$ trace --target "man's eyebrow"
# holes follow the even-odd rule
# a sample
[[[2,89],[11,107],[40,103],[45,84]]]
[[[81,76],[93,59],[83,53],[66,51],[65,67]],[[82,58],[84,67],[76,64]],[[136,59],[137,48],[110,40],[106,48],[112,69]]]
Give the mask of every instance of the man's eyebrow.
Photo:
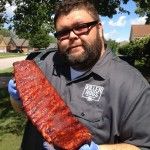
[[[78,21],[72,25],[75,26],[82,24],[85,24],[85,22],[81,21]]]
[[[73,28],[73,27],[86,23],[82,21],[78,21],[74,23],[70,26],[65,25],[61,27],[61,29],[57,31],[68,30]]]
[[[65,30],[68,30],[72,28],[73,27],[66,26],[62,26],[64,27],[60,27],[62,28],[57,31],[57,32]]]

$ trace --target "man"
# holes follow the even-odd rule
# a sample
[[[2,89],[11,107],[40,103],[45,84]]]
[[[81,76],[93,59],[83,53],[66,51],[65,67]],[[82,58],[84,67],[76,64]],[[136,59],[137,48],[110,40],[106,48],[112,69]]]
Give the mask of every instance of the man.
[[[83,145],[80,150],[140,150],[146,150],[150,149],[150,108],[149,110],[150,102],[150,85],[136,69],[121,60],[110,51],[105,49],[102,24],[100,23],[99,16],[93,5],[86,0],[64,0],[66,1],[61,1],[57,9],[54,20],[56,31],[55,36],[57,39],[59,48],[58,52],[53,52],[48,55],[43,62],[41,68],[48,79],[54,86],[60,94],[61,96],[70,108],[73,114],[84,124],[88,127],[94,138],[90,145]],[[44,142],[45,149],[54,149],[48,143]],[[13,96],[12,87],[13,83],[8,85],[10,94]]]

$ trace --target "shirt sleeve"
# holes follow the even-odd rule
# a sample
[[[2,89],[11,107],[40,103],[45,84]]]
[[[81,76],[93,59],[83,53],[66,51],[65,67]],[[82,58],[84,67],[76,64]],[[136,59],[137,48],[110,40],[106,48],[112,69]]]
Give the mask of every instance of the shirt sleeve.
[[[128,91],[128,100],[130,104],[126,108],[123,114],[122,121],[121,119],[120,131],[121,137],[125,138],[121,140],[123,140],[126,144],[127,143],[135,145],[141,149],[142,150],[149,150],[150,148],[150,86],[141,76],[141,79],[138,78],[138,80],[134,79],[134,80],[135,81],[130,83],[132,88],[129,88]]]

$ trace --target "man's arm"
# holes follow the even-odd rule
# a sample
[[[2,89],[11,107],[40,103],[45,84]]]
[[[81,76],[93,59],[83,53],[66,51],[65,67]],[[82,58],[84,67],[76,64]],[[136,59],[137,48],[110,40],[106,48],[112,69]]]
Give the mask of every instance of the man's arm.
[[[22,107],[22,103],[18,101],[16,101],[11,95],[10,97],[10,101],[13,108],[16,112],[23,112]]]
[[[79,150],[139,150],[141,149],[133,145],[124,143],[116,144],[106,144],[98,145],[96,144],[92,141],[90,145],[88,144],[83,145]]]
[[[16,84],[14,80],[12,79],[11,78],[8,84],[8,91],[10,95],[10,101],[12,105],[12,107],[13,107],[15,111],[20,112],[22,111],[22,104],[20,99],[19,94],[16,88]]]
[[[103,144],[105,145],[100,145],[99,148],[99,150],[139,150],[141,149],[135,146],[130,144],[123,143],[121,144],[105,144],[107,145]]]

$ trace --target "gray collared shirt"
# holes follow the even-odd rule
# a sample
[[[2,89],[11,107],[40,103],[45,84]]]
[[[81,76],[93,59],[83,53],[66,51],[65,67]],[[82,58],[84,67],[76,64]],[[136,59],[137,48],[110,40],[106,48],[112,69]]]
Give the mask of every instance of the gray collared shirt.
[[[93,141],[98,144],[121,143],[127,143],[135,145],[139,147],[144,150],[148,150],[150,147],[150,86],[148,82],[144,79],[141,73],[127,63],[115,56],[110,50],[106,50],[106,51],[102,58],[96,63],[92,69],[86,72],[78,78],[71,80],[70,75],[70,66],[56,53],[50,53],[47,57],[42,64],[42,69],[48,79],[53,85],[64,100],[71,110],[74,116],[78,118],[81,122],[87,126],[91,132],[93,136]]]

